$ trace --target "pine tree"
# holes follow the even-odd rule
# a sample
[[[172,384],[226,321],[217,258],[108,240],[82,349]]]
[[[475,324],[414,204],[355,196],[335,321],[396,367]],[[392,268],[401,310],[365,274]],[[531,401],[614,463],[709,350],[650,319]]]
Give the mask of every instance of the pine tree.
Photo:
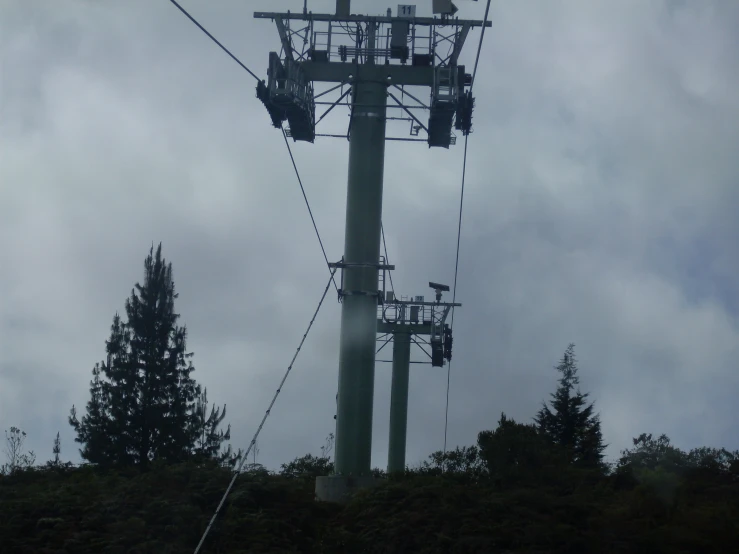
[[[52,463],[55,467],[60,465],[60,459],[61,447],[60,436],[59,432],[58,432],[53,443],[53,447],[52,452],[54,455],[54,459]]]
[[[91,463],[105,465],[118,461],[124,463],[129,460],[123,460],[113,451],[116,443],[120,444],[120,435],[112,435],[112,422],[110,400],[104,390],[100,375],[103,370],[102,364],[96,364],[92,371],[93,377],[90,384],[90,399],[87,404],[87,412],[83,417],[81,423],[77,418],[77,412],[75,406],[72,407],[69,418],[69,422],[77,433],[75,441],[84,445],[80,451],[81,457]],[[120,321],[116,313],[113,326],[115,327]]]
[[[580,393],[577,362],[574,351],[574,344],[570,344],[556,369],[561,374],[556,392],[552,394],[551,409],[544,403],[534,420],[539,430],[554,443],[565,449],[569,454],[570,460],[576,464],[591,467],[600,467],[603,463],[603,452],[606,447],[603,443],[599,414],[594,414],[594,403],[586,404],[588,393]]]
[[[193,355],[186,350],[187,328],[176,324],[180,315],[174,312],[174,302],[177,297],[172,276],[172,266],[162,259],[160,243],[154,254],[153,244],[145,263],[144,284],[136,284],[125,304],[126,322],[117,313],[113,319],[110,336],[106,343],[107,359],[94,367],[86,413],[79,421],[74,406],[68,420],[77,432],[76,441],[84,445],[80,452],[85,460],[98,464],[148,465],[154,459],[170,462],[183,460],[194,453],[197,439],[201,432],[197,401],[202,389],[190,375],[194,370],[191,359]],[[216,422],[211,432],[215,433],[222,418]]]
[[[198,431],[194,451],[196,457],[202,459],[216,459],[220,462],[225,462],[230,459],[231,455],[230,447],[225,451],[221,453],[221,447],[224,442],[230,440],[230,423],[225,432],[218,429],[226,414],[226,408],[225,404],[222,410],[214,405],[211,408],[210,415],[208,415],[208,409],[207,388],[202,391],[197,402],[195,414],[196,418],[195,426]]]

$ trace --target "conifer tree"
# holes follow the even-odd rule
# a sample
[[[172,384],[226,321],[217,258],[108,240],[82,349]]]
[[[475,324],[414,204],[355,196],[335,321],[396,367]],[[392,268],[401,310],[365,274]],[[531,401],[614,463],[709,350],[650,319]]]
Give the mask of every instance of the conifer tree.
[[[603,463],[603,450],[607,447],[603,443],[599,414],[594,414],[594,403],[586,404],[588,393],[580,393],[577,362],[574,351],[574,344],[570,344],[556,369],[560,373],[559,386],[551,396],[551,410],[545,402],[534,420],[539,430],[554,443],[564,448],[569,454],[570,460],[576,464],[591,467],[600,467]]]
[[[152,247],[145,261],[144,284],[137,283],[125,305],[127,321],[116,314],[113,319],[110,336],[106,343],[107,359],[94,367],[86,413],[79,421],[73,405],[69,420],[77,433],[76,441],[84,446],[79,452],[86,461],[98,464],[148,465],[154,459],[170,462],[180,461],[194,453],[201,426],[199,422],[197,400],[201,391],[191,374],[194,370],[186,345],[187,327],[177,325],[179,315],[174,310],[174,301],[177,297],[172,276],[172,266],[162,258],[160,243],[155,253]],[[218,435],[216,428],[222,418],[211,424],[211,433],[225,441],[225,435]]]
[[[229,461],[232,453],[230,448],[221,453],[221,447],[224,442],[230,440],[230,423],[225,432],[218,429],[226,414],[226,408],[225,404],[222,410],[213,405],[208,416],[208,409],[207,388],[202,391],[198,398],[195,413],[195,425],[198,432],[194,449],[195,457],[209,459],[216,459],[221,462]]]
[[[103,388],[103,383],[99,377],[103,369],[102,364],[96,364],[92,371],[93,375],[90,385],[90,399],[87,404],[87,409],[82,421],[78,421],[76,408],[73,406],[70,413],[69,422],[77,432],[76,442],[80,443],[84,446],[80,451],[81,457],[91,463],[102,465],[115,462],[125,462],[113,452],[115,444],[120,437],[111,434],[112,429],[110,401]],[[119,319],[117,313],[114,320],[114,328]]]
[[[54,440],[53,445],[52,453],[54,454],[54,459],[52,462],[53,465],[56,466],[60,465],[61,441],[60,443],[60,433],[58,432]]]

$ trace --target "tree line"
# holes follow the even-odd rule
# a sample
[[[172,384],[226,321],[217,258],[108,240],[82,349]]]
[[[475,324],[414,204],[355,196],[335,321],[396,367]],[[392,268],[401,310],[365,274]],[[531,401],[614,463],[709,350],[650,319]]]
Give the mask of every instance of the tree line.
[[[171,266],[162,256],[161,242],[155,252],[153,245],[144,261],[144,283],[136,283],[125,303],[125,316],[115,313],[105,348],[105,358],[93,367],[89,399],[81,418],[73,405],[68,420],[75,432],[83,461],[99,466],[136,466],[144,468],[155,462],[171,464],[192,460],[209,461],[232,468],[242,457],[242,451],[233,452],[230,443],[230,424],[222,428],[227,406],[210,405],[206,390],[193,377],[193,353],[187,351],[187,328],[178,324],[180,316],[175,311],[176,293]],[[600,416],[586,394],[580,391],[575,345],[570,343],[556,367],[559,382],[548,403],[544,402],[529,424],[518,423],[502,413],[496,429],[479,432],[476,445],[433,454],[412,471],[429,474],[486,475],[502,481],[513,479],[518,475],[544,474],[567,467],[582,469],[604,475],[626,470],[646,472],[665,471],[675,472],[700,467],[739,472],[739,451],[703,447],[684,452],[670,444],[669,437],[643,434],[633,440],[633,449],[623,450],[617,464],[606,463]],[[331,460],[332,434],[318,456],[307,454],[281,466],[282,475],[325,475],[334,469]],[[14,426],[6,434],[6,463],[0,469],[5,474],[35,465],[35,454],[22,449],[27,434]],[[61,446],[58,432],[53,447],[54,458],[47,465],[59,467]]]
[[[545,401],[530,423],[519,423],[502,413],[495,429],[478,433],[477,444],[433,453],[419,465],[406,468],[405,475],[447,476],[469,480],[491,479],[501,487],[552,483],[571,480],[574,475],[579,479],[588,474],[595,478],[609,477],[625,486],[647,482],[661,489],[674,487],[677,479],[692,471],[707,471],[718,474],[739,476],[739,450],[731,452],[723,448],[700,447],[685,451],[674,446],[665,434],[655,437],[645,432],[633,439],[632,447],[622,450],[616,462],[606,462],[603,452],[607,446],[603,440],[600,415],[595,412],[594,402],[588,402],[588,394],[580,390],[575,345],[570,343],[556,368],[559,377],[558,385],[548,405]],[[307,454],[281,466],[280,473],[290,477],[313,477],[327,474],[333,470],[330,454],[333,436],[329,436],[327,446],[322,447],[320,455]],[[377,468],[373,471],[376,476],[385,476],[385,472]]]
[[[577,361],[575,355],[575,345],[570,343],[556,369],[559,374],[558,388],[551,395],[550,404],[544,403],[533,419],[532,424],[519,424],[502,413],[497,429],[479,432],[477,446],[457,448],[447,452],[435,452],[417,468],[406,467],[406,472],[467,474],[472,475],[490,474],[497,475],[514,468],[542,468],[548,464],[568,464],[580,468],[608,472],[608,465],[604,460],[603,452],[607,446],[603,441],[600,416],[594,412],[594,403],[587,403],[588,394],[580,391]],[[288,475],[319,475],[334,469],[324,446],[320,456],[308,454],[281,466],[282,473]],[[376,468],[375,473],[381,475],[382,471]]]

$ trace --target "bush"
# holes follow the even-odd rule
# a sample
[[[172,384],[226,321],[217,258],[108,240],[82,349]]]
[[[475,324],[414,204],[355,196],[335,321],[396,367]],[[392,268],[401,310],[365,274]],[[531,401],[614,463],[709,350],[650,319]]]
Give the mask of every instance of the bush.
[[[329,458],[325,457],[318,457],[311,454],[307,454],[297,458],[286,464],[281,464],[281,469],[279,473],[284,476],[291,477],[306,477],[314,478],[320,476],[328,475],[333,472],[333,464]]]

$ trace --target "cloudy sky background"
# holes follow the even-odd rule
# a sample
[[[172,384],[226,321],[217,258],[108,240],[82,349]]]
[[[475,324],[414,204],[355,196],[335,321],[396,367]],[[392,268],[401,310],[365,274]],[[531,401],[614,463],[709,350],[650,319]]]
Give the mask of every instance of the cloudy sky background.
[[[473,444],[479,430],[493,428],[501,412],[527,422],[556,386],[555,365],[569,342],[577,343],[582,387],[596,402],[611,457],[642,432],[666,433],[682,448],[706,445],[738,448],[739,270],[739,95],[739,3],[722,1],[495,1],[492,7],[476,89],[475,129],[470,145],[458,293],[449,426],[449,446]],[[143,274],[143,261],[152,242],[162,241],[180,296],[177,308],[189,330],[197,378],[214,402],[227,403],[235,447],[248,444],[319,300],[328,274],[281,136],[254,95],[254,81],[166,0],[0,0],[0,427],[21,426],[41,462],[51,457],[52,438],[61,431],[63,459],[80,460],[67,419],[71,405],[85,406],[92,366],[102,358],[112,319]],[[463,147],[443,151],[412,143],[388,143],[385,171],[384,220],[397,293],[430,295],[428,280],[452,283]],[[320,447],[334,426],[340,308],[331,293],[260,438],[258,461],[272,467]],[[292,147],[330,259],[342,257],[348,145],[344,140],[325,139]],[[280,49],[272,22],[252,19],[253,10],[302,10],[300,0],[253,2],[182,0],[183,6],[257,74],[266,75],[268,51]],[[407,461],[416,463],[443,446],[446,370],[417,365],[412,368]],[[387,465],[390,364],[377,364],[373,466]],[[353,12],[384,14],[387,4],[354,0]],[[347,121],[346,109],[338,112],[322,132],[343,132]],[[482,18],[485,3],[460,2],[465,17]],[[471,67],[479,34],[473,33],[461,58]],[[333,1],[310,0],[313,12],[332,11]],[[418,2],[419,16],[430,13],[430,2]]]

